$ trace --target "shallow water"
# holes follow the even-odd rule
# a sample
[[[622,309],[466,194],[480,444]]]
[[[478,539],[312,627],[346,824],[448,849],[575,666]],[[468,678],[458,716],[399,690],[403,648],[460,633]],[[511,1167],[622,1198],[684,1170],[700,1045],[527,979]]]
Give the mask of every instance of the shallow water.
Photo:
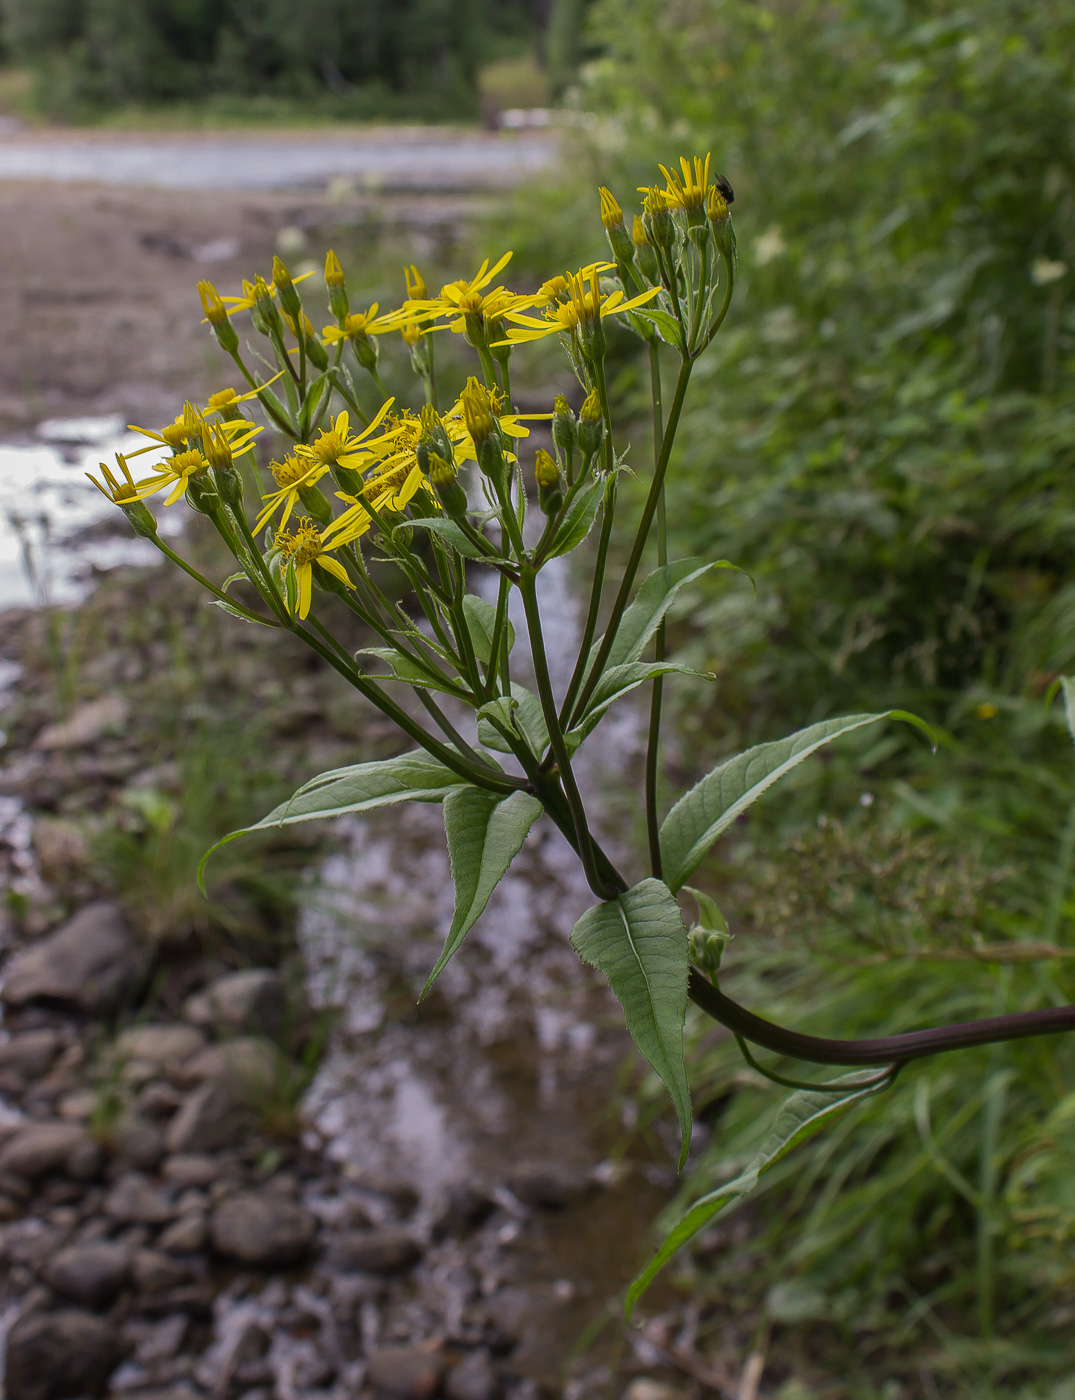
[[[416,128],[346,135],[330,132],[315,136],[308,134],[237,135],[228,133],[161,137],[93,132],[74,135],[15,135],[0,139],[0,180],[35,179],[179,189],[279,189],[320,188],[330,181],[339,190],[344,181],[364,190],[444,192],[509,186],[550,165],[559,150],[555,134],[530,132],[495,135],[487,133]]]

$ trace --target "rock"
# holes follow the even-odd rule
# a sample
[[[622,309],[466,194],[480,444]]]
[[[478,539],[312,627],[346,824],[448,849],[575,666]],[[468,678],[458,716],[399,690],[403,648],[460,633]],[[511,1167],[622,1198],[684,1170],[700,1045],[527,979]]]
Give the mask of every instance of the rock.
[[[370,1349],[367,1359],[367,1378],[377,1396],[398,1400],[432,1400],[438,1393],[444,1370],[444,1362],[440,1353],[400,1346]]]
[[[158,1293],[168,1289],[178,1288],[190,1280],[190,1267],[178,1262],[165,1253],[155,1249],[138,1249],[131,1258],[131,1274],[137,1289],[147,1293]]]
[[[338,1233],[329,1243],[328,1260],[331,1266],[346,1271],[354,1271],[388,1275],[408,1269],[421,1259],[423,1251],[415,1239],[402,1230],[385,1229],[366,1231],[351,1230]]]
[[[90,861],[90,846],[85,829],[69,819],[37,817],[34,821],[33,844],[43,876],[46,880],[61,887],[86,869]]]
[[[84,1311],[69,1309],[56,1312],[31,1314],[16,1321],[8,1334],[4,1378],[6,1400],[67,1400],[71,1397],[103,1395],[110,1377],[122,1358],[123,1348],[116,1330],[106,1321]]]
[[[168,1125],[165,1141],[168,1152],[182,1154],[201,1153],[236,1144],[244,1135],[246,1126],[242,1105],[230,1085],[225,1081],[209,1080],[191,1094]]]
[[[70,1245],[57,1253],[49,1260],[42,1272],[45,1280],[52,1289],[63,1297],[90,1309],[103,1309],[112,1303],[128,1281],[130,1270],[129,1252],[123,1245],[103,1242]]]
[[[40,1028],[15,1035],[0,1045],[0,1070],[13,1070],[28,1077],[34,1077],[45,1074],[60,1048],[60,1037],[53,1028]]]
[[[461,1235],[483,1223],[496,1209],[495,1203],[486,1193],[468,1185],[461,1185],[452,1189],[443,1210],[436,1220],[434,1226],[434,1235],[438,1240],[450,1235]]]
[[[304,1208],[277,1196],[244,1192],[228,1198],[214,1210],[211,1225],[212,1244],[217,1253],[244,1264],[259,1267],[284,1267],[298,1262],[310,1254],[317,1226],[316,1218]]]
[[[500,1400],[502,1389],[498,1375],[489,1354],[484,1351],[474,1351],[448,1372],[444,1385],[444,1393],[448,1400]]]
[[[286,1062],[271,1041],[264,1038],[245,1036],[205,1049],[192,1058],[184,1068],[185,1075],[192,1081],[214,1080],[227,1083],[244,1103],[253,1105],[264,1101],[272,1095],[286,1070]]]
[[[103,1204],[104,1213],[119,1223],[138,1225],[159,1225],[173,1220],[176,1212],[169,1193],[164,1189],[154,1186],[144,1177],[136,1173],[130,1173],[120,1179],[107,1195]]]
[[[98,901],[85,907],[53,933],[16,953],[10,961],[0,996],[7,1005],[18,1006],[37,1000],[53,1002],[96,1014],[112,1009],[133,986],[141,960],[121,908],[111,901]]]
[[[158,1241],[159,1248],[171,1254],[190,1254],[197,1253],[204,1249],[208,1238],[208,1225],[206,1216],[202,1213],[192,1213],[182,1216],[162,1233]]]
[[[284,982],[279,973],[271,969],[248,969],[227,974],[219,978],[204,991],[189,999],[184,1008],[184,1014],[195,1023],[208,1024],[238,1032],[252,1032],[277,1038],[283,1030],[287,1015],[287,995]]]
[[[560,1209],[576,1204],[594,1188],[590,1174],[565,1166],[528,1164],[520,1167],[508,1180],[508,1187],[521,1203],[535,1208]]]
[[[137,1100],[137,1105],[139,1112],[150,1118],[159,1119],[171,1117],[184,1102],[184,1094],[173,1085],[160,1080],[152,1080],[142,1088]]]
[[[120,728],[128,717],[128,703],[120,694],[112,694],[80,705],[62,722],[46,726],[36,737],[32,748],[39,751],[55,750],[90,745],[112,730]]]
[[[623,1400],[689,1400],[688,1392],[678,1386],[646,1376],[633,1378],[623,1393]]]
[[[111,1138],[112,1149],[123,1163],[144,1171],[151,1171],[158,1166],[165,1153],[165,1136],[160,1127],[134,1115],[123,1117],[113,1131]]]
[[[384,1198],[398,1214],[405,1216],[411,1214],[418,1205],[419,1197],[413,1187],[404,1181],[380,1174],[363,1171],[352,1178],[353,1186],[364,1195]]]
[[[217,1160],[205,1153],[177,1153],[166,1158],[161,1169],[165,1178],[181,1187],[207,1187],[215,1180],[218,1174]]]
[[[76,1123],[47,1121],[28,1124],[17,1131],[0,1150],[0,1174],[10,1173],[32,1179],[55,1172],[65,1171],[79,1179],[88,1179],[100,1166],[101,1152],[84,1127]]]
[[[205,1036],[199,1029],[189,1024],[150,1024],[129,1028],[118,1039],[115,1046],[115,1055],[122,1061],[144,1061],[153,1067],[153,1073],[168,1072],[182,1064],[206,1046]]]

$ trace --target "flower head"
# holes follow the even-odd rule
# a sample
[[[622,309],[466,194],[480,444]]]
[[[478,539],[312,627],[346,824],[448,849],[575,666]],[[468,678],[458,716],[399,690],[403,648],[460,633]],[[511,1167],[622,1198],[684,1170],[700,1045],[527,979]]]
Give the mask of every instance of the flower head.
[[[233,388],[227,387],[210,395],[206,403],[204,413],[217,413],[229,416],[237,406],[258,397],[262,391],[272,385],[285,371],[281,370],[263,385],[251,389],[244,393],[240,393]]]
[[[226,315],[231,316],[241,311],[253,309],[261,299],[262,303],[276,296],[278,289],[274,281],[267,282],[258,274],[252,283],[243,279],[243,295],[238,297],[232,296],[219,296],[209,283],[199,283],[200,293],[203,286],[210,288],[217,302],[226,307]],[[300,282],[311,276],[312,272],[306,272],[290,280],[289,285]],[[203,307],[206,307],[206,297],[202,295]],[[207,308],[206,319],[212,321]],[[214,312],[219,316],[219,311]]]
[[[484,328],[485,323],[503,317],[511,311],[535,304],[532,298],[518,295],[501,286],[489,289],[489,285],[512,257],[509,251],[490,267],[488,259],[484,260],[473,280],[462,279],[443,285],[437,298],[417,297],[408,299],[394,321],[394,328],[401,329],[408,323],[426,323],[447,318],[449,327],[455,333]]]
[[[296,531],[279,530],[275,538],[275,546],[286,560],[289,569],[293,569],[297,586],[297,616],[304,620],[309,612],[312,599],[313,568],[315,564],[328,572],[349,588],[354,588],[345,569],[328,551],[339,545],[327,545],[324,537],[311,521],[302,521]]]
[[[658,294],[659,288],[651,288],[631,299],[626,299],[624,291],[617,289],[604,296],[599,289],[598,272],[608,264],[592,264],[576,273],[565,275],[567,294],[546,304],[543,319],[517,313],[509,313],[507,318],[517,326],[508,331],[508,342],[513,343],[540,339],[555,333],[571,335],[611,314],[620,314],[647,303]]]
[[[614,227],[623,225],[623,212],[618,202],[607,187],[601,186],[599,190],[601,219],[605,229],[611,231]]]
[[[705,157],[695,157],[692,165],[685,156],[680,158],[681,175],[674,168],[670,170],[663,165],[658,166],[667,181],[666,200],[670,207],[683,209],[688,211],[701,210],[705,207],[710,184],[709,176],[711,156],[708,152]]]
[[[366,336],[381,334],[387,331],[399,329],[398,312],[378,317],[378,303],[373,303],[367,312],[351,312],[343,318],[342,326],[325,326],[323,330],[323,343],[327,345],[346,340],[356,340]]]

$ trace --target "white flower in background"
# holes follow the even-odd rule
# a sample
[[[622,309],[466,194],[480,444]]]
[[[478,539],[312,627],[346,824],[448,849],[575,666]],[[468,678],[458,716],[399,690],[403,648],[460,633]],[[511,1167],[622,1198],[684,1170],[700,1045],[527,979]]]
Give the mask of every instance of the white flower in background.
[[[1040,287],[1046,287],[1061,279],[1068,272],[1068,267],[1065,262],[1044,257],[1039,257],[1031,264],[1030,273],[1030,278],[1033,284]]]
[[[774,225],[755,240],[754,247],[755,262],[759,266],[764,266],[783,254],[787,246],[779,227]]]

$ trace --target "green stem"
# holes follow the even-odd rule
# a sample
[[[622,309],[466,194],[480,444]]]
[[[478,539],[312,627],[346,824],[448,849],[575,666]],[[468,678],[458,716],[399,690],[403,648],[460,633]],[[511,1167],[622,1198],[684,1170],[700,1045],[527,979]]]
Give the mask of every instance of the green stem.
[[[237,602],[203,576],[164,543],[158,535],[153,535],[150,540],[166,557],[181,568],[184,572],[214,595],[251,621],[270,626],[279,626],[279,623],[258,615]]]
[[[652,687],[645,768],[645,797],[647,838],[652,876],[661,879],[663,870],[660,842],[660,826],[658,804],[659,752],[663,697],[663,676],[656,676]],[[663,432],[663,420],[659,352],[656,343],[651,341],[649,346],[655,471],[659,459]],[[667,544],[665,491],[663,483],[656,506],[658,566],[667,564]],[[662,662],[665,655],[665,624],[662,617],[655,636],[655,661]]]

